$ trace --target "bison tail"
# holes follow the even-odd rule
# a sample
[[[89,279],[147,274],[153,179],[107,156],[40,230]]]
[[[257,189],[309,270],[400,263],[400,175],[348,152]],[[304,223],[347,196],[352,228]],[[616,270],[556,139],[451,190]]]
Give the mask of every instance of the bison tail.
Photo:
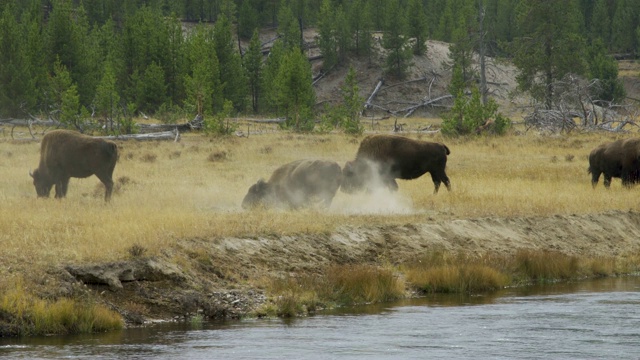
[[[448,147],[446,145],[442,144],[442,146],[443,146],[445,150],[445,154],[448,155],[450,155],[450,151]]]
[[[587,170],[588,175],[589,174],[593,174],[593,171],[590,165]]]
[[[116,162],[119,158],[119,154],[117,144],[116,144],[112,142],[106,142],[106,146],[105,147],[106,151],[109,155],[111,157],[116,159]]]

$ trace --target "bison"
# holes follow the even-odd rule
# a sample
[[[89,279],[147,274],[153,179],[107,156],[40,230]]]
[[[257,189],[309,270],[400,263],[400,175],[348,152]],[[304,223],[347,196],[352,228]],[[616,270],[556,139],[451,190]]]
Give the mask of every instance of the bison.
[[[434,194],[438,192],[441,183],[444,183],[448,190],[451,190],[450,182],[445,172],[447,157],[451,152],[445,144],[417,140],[395,135],[372,135],[367,137],[361,142],[354,161],[348,161],[343,169],[342,191],[349,193],[365,189],[370,190],[377,185],[387,186],[392,192],[399,189],[395,179],[416,179],[429,171],[435,186]],[[379,180],[382,184],[375,184]]]
[[[105,186],[105,201],[109,201],[113,190],[113,183],[112,176],[118,157],[118,148],[114,142],[85,135],[69,130],[54,130],[49,132],[42,138],[39,167],[30,174],[32,178],[38,197],[48,197],[52,188],[55,184],[55,198],[62,198],[66,196],[69,181],[71,177],[80,178],[85,178],[95,174]]]
[[[623,186],[628,187],[640,181],[640,138],[632,138],[628,139],[621,139],[613,142],[600,145],[591,151],[589,158],[589,166],[588,171],[592,176],[592,187],[596,187],[601,174],[604,174],[604,185],[607,190],[610,186],[612,178],[621,178]]]
[[[283,165],[275,170],[267,182],[261,179],[255,184],[251,186],[242,203],[244,209],[257,206],[289,208],[295,209],[312,206],[319,200],[324,207],[329,207],[341,183],[342,175],[341,168],[336,162],[323,160],[298,160]]]

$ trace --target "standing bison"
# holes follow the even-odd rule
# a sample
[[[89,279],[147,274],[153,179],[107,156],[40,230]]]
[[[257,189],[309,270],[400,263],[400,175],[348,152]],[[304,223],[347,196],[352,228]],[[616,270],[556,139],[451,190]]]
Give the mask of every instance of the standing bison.
[[[595,189],[601,174],[604,174],[604,187],[609,189],[612,178],[621,178],[623,186],[629,187],[640,180],[640,138],[631,138],[629,139],[621,139],[613,142],[600,145],[591,151],[589,158],[589,167],[588,171],[592,176],[592,185]]]
[[[451,152],[445,144],[410,139],[405,137],[393,135],[372,135],[367,137],[361,142],[354,161],[347,162],[343,169],[342,191],[349,193],[364,189],[370,190],[377,185],[387,186],[392,191],[397,191],[398,187],[395,179],[416,179],[429,171],[435,186],[434,194],[438,192],[441,183],[444,183],[448,190],[451,190],[450,182],[445,172],[447,157]],[[382,183],[376,184],[376,180]]]
[[[261,205],[267,207],[282,207],[295,209],[313,206],[318,200],[325,207],[329,207],[341,183],[342,175],[341,169],[337,162],[321,160],[299,160],[284,165],[275,170],[268,181],[261,179],[255,184],[251,186],[242,203],[242,208],[249,208]]]
[[[66,196],[69,181],[71,177],[80,178],[85,178],[95,174],[105,186],[105,201],[109,201],[113,190],[113,183],[112,176],[118,157],[118,151],[117,146],[114,142],[95,138],[73,131],[65,130],[55,130],[48,133],[42,138],[40,160],[39,167],[30,174],[32,178],[38,197],[48,197],[52,188],[55,184],[55,198],[61,198]]]

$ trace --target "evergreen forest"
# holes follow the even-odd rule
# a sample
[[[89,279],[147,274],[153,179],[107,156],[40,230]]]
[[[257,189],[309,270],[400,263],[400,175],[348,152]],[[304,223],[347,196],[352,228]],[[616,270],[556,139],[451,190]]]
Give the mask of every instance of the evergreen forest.
[[[369,59],[376,50],[374,34],[382,34],[380,44],[385,50],[385,70],[388,76],[402,78],[413,57],[426,54],[425,40],[438,40],[450,43],[455,82],[450,91],[455,95],[464,87],[477,82],[478,74],[468,71],[473,52],[510,60],[518,69],[518,86],[546,107],[552,108],[555,95],[554,82],[569,74],[598,80],[600,85],[591,96],[603,102],[621,102],[626,97],[618,76],[616,58],[635,59],[640,53],[640,0],[216,0],[0,0],[0,118],[50,118],[82,131],[93,124],[109,123],[109,131],[134,131],[130,120],[139,114],[150,115],[169,123],[185,118],[248,115],[285,117],[289,126],[302,131],[313,129],[315,99],[310,64],[303,50],[310,45],[301,37],[301,29],[317,29],[317,44],[323,56],[323,71],[337,67],[349,67],[350,60],[356,58]],[[347,118],[357,114],[358,99],[352,90],[358,83],[348,81],[352,89],[344,88]],[[278,36],[266,43],[258,36],[265,29],[275,30]]]

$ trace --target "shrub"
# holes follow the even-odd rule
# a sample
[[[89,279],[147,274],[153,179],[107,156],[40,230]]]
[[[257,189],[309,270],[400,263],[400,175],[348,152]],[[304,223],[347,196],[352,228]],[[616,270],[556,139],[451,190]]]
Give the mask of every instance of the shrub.
[[[233,102],[226,100],[221,111],[217,114],[211,118],[207,118],[204,120],[203,127],[204,132],[209,135],[229,135],[235,132],[237,128],[237,124],[229,120],[233,111]]]
[[[498,104],[493,100],[489,100],[486,104],[482,104],[479,90],[474,86],[470,100],[466,98],[460,90],[455,99],[454,105],[450,112],[443,116],[442,129],[442,133],[449,136],[466,135],[474,133],[489,132],[500,135],[504,134],[510,125],[510,121],[498,112]]]

